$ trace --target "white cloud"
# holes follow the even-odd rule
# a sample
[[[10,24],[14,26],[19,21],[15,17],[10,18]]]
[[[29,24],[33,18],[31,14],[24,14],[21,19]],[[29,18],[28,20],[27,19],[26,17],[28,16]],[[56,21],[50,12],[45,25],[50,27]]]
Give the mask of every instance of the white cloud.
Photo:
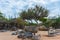
[[[52,2],[56,2],[60,1],[60,0],[49,0]]]
[[[60,15],[60,9],[56,7],[54,8],[53,8],[49,15],[49,17],[52,17],[56,16],[56,17]]]
[[[38,4],[38,5],[41,5],[46,7],[49,8],[50,11],[51,11],[51,13],[55,13],[55,11],[58,8],[58,5],[56,3],[59,2],[60,0],[0,0],[0,9],[2,12],[5,13],[8,17],[9,15],[14,15],[14,13],[18,13],[20,11],[24,9],[27,9],[31,7],[34,7],[34,5]],[[51,5],[52,7],[51,8],[48,5]],[[50,3],[53,3],[53,4]],[[54,6],[53,6],[54,3]],[[57,13],[58,11],[56,12]],[[54,7],[54,6],[56,6]],[[56,7],[56,8],[55,8]],[[51,9],[51,10],[50,9]],[[53,10],[52,9],[53,9]]]

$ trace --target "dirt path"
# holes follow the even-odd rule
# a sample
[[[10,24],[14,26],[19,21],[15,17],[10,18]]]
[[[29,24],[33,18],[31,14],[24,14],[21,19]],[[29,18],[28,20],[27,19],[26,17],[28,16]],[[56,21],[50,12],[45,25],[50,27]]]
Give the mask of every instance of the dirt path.
[[[16,38],[18,37],[15,35],[11,35],[11,32],[0,32],[0,40],[21,40]]]
[[[22,39],[18,39],[16,35],[11,35],[11,32],[0,32],[0,40],[20,40]],[[36,34],[40,34],[41,36],[40,40],[60,40],[60,35],[56,35],[55,37],[48,37],[47,34],[48,36],[47,31],[40,31]]]

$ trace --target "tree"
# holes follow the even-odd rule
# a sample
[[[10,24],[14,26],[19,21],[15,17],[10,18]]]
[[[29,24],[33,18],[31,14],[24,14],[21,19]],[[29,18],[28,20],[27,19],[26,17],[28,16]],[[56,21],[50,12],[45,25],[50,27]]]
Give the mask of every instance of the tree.
[[[60,17],[56,18],[47,19],[44,23],[43,21],[43,23],[47,28],[53,26],[51,27],[58,28],[60,24]]]
[[[43,19],[43,18],[48,16],[48,13],[49,11],[41,6],[37,6],[37,4],[34,9],[35,13],[35,19],[37,23],[37,20]]]
[[[51,25],[55,28],[60,28],[60,15],[59,17],[54,19],[54,23]]]
[[[4,19],[3,18],[3,14],[4,13],[0,12],[0,20]]]
[[[42,24],[44,25],[48,28],[51,27],[54,22],[52,19],[47,19],[49,20],[45,20],[47,21]]]
[[[16,19],[17,25],[19,25],[18,28],[20,28],[24,29],[25,25],[27,25],[27,22],[22,19],[19,17],[17,18]]]
[[[42,7],[43,6],[37,6],[37,5],[33,8],[31,8],[26,11],[22,11],[20,15],[21,18],[25,20],[25,19],[28,20],[35,20],[38,25],[38,22],[37,21],[43,18],[48,16],[48,10]]]
[[[9,20],[4,16],[2,15],[4,15],[1,11],[0,14],[0,20],[7,21]]]

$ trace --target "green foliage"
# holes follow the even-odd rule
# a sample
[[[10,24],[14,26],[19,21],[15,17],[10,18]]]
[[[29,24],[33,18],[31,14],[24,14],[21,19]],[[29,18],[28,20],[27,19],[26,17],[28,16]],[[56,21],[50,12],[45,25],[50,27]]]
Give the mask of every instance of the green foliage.
[[[23,26],[27,24],[27,22],[26,22],[22,19],[21,18],[17,18],[16,20],[19,25],[23,25]]]
[[[8,21],[8,20],[5,16],[4,17],[2,12],[1,11],[0,14],[0,20],[4,21]]]
[[[55,18],[49,19],[48,19],[44,22],[43,23],[46,27],[50,27],[51,26],[55,28],[60,28],[60,17],[57,18],[53,19]],[[44,20],[43,19],[43,21],[44,21]]]
[[[56,21],[51,25],[56,28],[60,28],[60,17],[57,18],[53,20]]]
[[[37,26],[37,24],[35,23],[29,23],[28,26]]]
[[[40,18],[39,20],[43,22],[44,23],[49,19],[45,18]]]
[[[49,20],[44,23],[44,24],[46,27],[50,27],[52,23],[51,24],[51,20]]]
[[[32,20],[32,19],[36,21],[36,23],[38,23],[37,20],[40,20],[41,17],[41,20],[45,17],[49,16],[48,15],[48,13],[49,11],[41,6],[37,6],[37,4],[35,7],[27,10],[28,11],[23,11],[20,13],[20,17],[25,20],[25,19],[28,20]]]
[[[16,18],[17,19],[11,18],[9,19],[4,17],[3,15],[4,14],[0,12],[0,20],[3,20],[7,22],[11,22],[13,21],[19,23],[17,24],[20,25],[24,26],[27,25],[34,25],[34,26],[38,24],[37,20],[38,22],[38,20],[44,22],[47,20],[43,18],[48,16],[48,12],[50,12],[48,10],[41,6],[36,5],[34,8],[30,8],[27,10],[25,10],[20,13],[20,17]],[[31,23],[24,21],[26,20],[30,20],[31,22]],[[32,20],[35,20],[37,24],[33,23]],[[13,20],[13,19],[14,19],[15,20]],[[14,23],[12,23],[12,24],[13,24]]]

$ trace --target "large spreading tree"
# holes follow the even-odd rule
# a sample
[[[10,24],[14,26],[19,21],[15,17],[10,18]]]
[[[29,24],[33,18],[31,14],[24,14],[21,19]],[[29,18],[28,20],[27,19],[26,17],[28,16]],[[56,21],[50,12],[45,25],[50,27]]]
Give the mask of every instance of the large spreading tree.
[[[35,20],[38,25],[38,19],[40,22],[40,18],[41,19],[48,16],[48,12],[50,12],[48,10],[41,6],[37,6],[37,5],[33,8],[31,8],[27,10],[25,10],[20,13],[20,17],[24,20],[31,20],[32,23],[32,20]]]

